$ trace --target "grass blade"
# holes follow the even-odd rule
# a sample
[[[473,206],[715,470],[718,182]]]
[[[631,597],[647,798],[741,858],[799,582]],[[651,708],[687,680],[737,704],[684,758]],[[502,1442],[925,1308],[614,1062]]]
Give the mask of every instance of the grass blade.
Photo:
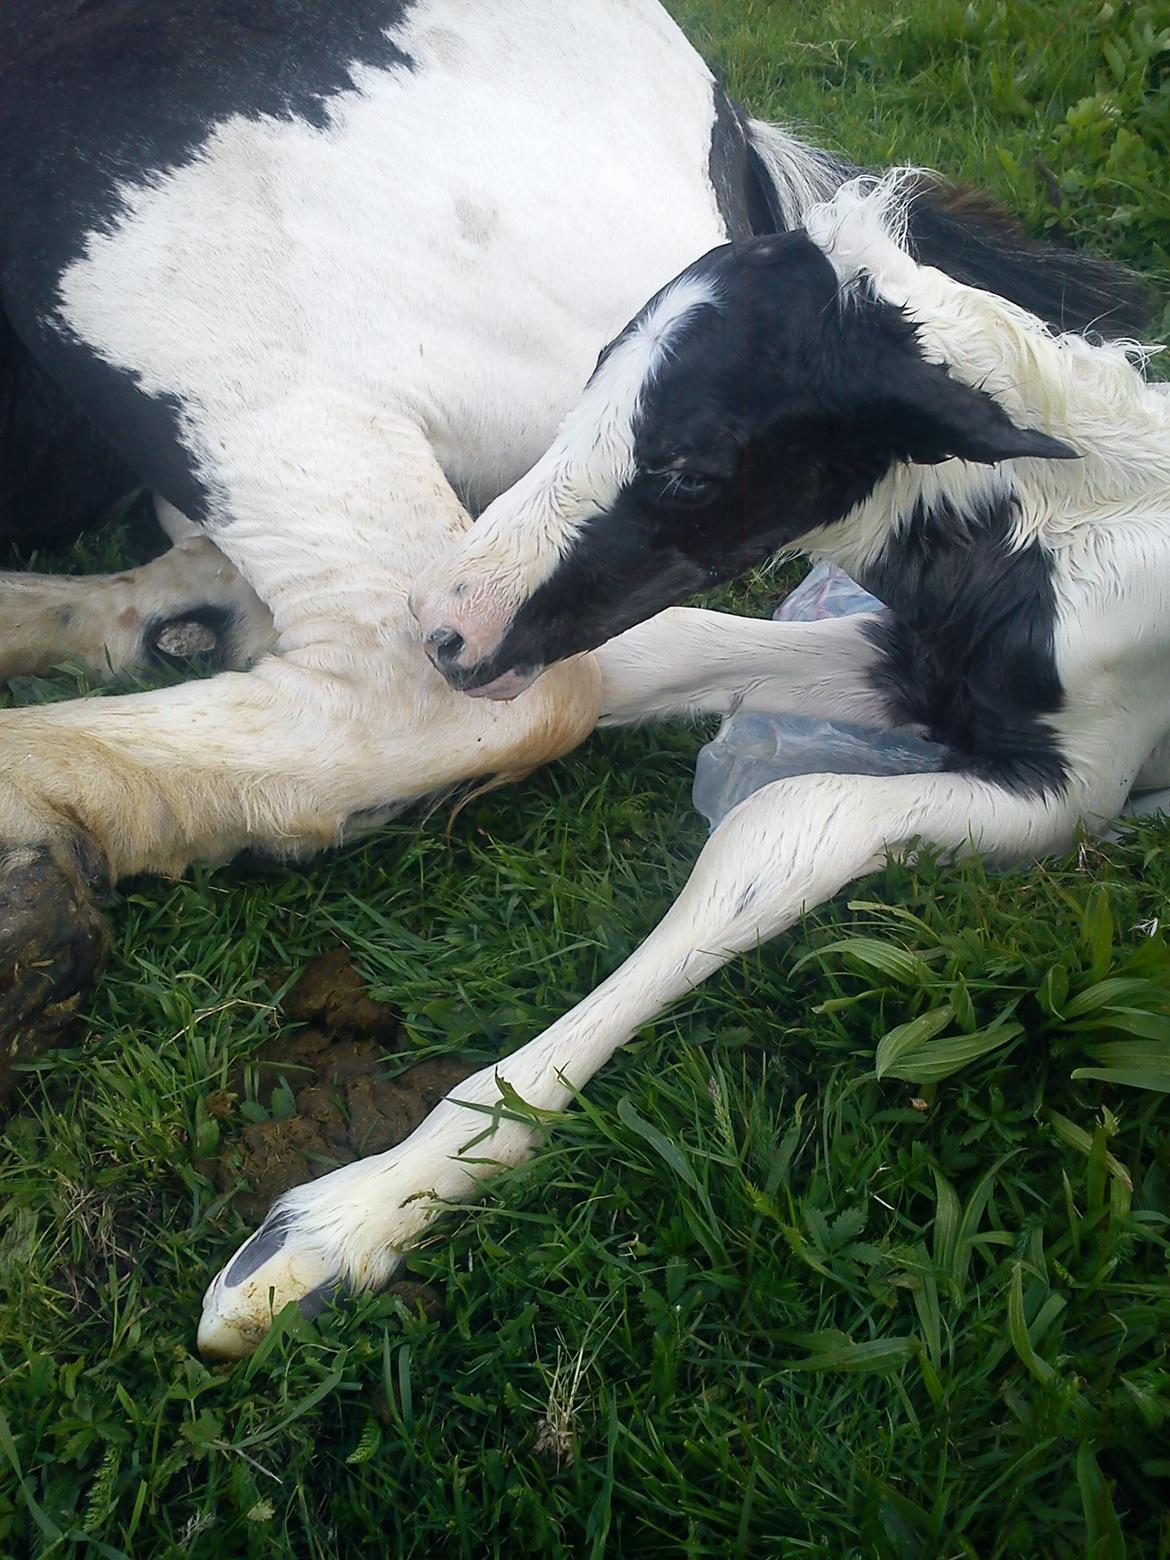
[[[794,973],[811,961],[823,961],[835,955],[841,955],[864,970],[877,973],[902,985],[920,984],[930,973],[929,966],[920,955],[879,939],[858,936],[838,940],[813,950],[795,963],[793,967]]]
[[[890,1031],[878,1044],[875,1057],[875,1073],[878,1078],[904,1076],[892,1070],[904,1056],[912,1054],[943,1031],[954,1019],[954,1009],[948,1003]]]
[[[618,1106],[619,1119],[653,1148],[679,1178],[695,1191],[700,1189],[695,1174],[681,1149],[658,1129],[639,1115],[628,1098],[623,1096]]]
[[[923,1346],[917,1337],[896,1335],[857,1344],[851,1342],[811,1356],[804,1360],[786,1362],[779,1368],[792,1371],[867,1373],[883,1373],[899,1369],[908,1361],[917,1357]]]
[[[1025,1031],[1020,1023],[1013,1022],[993,1026],[975,1033],[927,1043],[915,1052],[907,1052],[902,1059],[886,1069],[886,1076],[920,1085],[944,1081],[975,1061],[1018,1039]]]

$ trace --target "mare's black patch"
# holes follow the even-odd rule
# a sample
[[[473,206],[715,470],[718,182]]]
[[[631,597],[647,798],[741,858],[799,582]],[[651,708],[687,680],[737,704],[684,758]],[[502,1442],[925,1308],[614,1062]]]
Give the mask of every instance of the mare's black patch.
[[[386,35],[407,17],[414,0],[249,0],[174,0],[164,7],[151,0],[7,0],[0,21],[0,187],[17,198],[4,202],[8,232],[4,250],[18,253],[31,231],[52,246],[38,257],[56,272],[81,253],[86,233],[107,223],[122,208],[116,189],[190,160],[214,125],[230,117],[300,119],[320,129],[329,123],[329,100],[353,86],[352,66],[411,69],[414,62]]]
[[[752,234],[760,237],[789,231],[779,194],[756,147],[749,142],[749,182],[745,191],[752,227]],[[864,170],[819,149],[817,153],[818,167],[833,169],[838,184],[842,184]]]
[[[171,398],[145,395],[128,375],[103,362],[84,343],[67,341],[53,325],[60,274],[83,250],[87,234],[107,229],[122,208],[118,184],[137,184],[191,159],[215,124],[233,115],[301,119],[320,128],[328,123],[330,98],[352,86],[353,64],[410,70],[413,61],[385,34],[404,20],[412,0],[178,0],[2,0],[0,27],[0,299],[17,333],[49,372],[94,416],[132,470],[194,520],[206,516],[208,499],[184,451],[177,405]]]
[[[928,187],[911,205],[909,217],[911,249],[921,262],[942,270],[960,282],[1006,297],[1061,332],[1096,332],[1105,337],[1139,337],[1150,323],[1150,294],[1141,279],[1122,267],[1065,244],[1033,240],[1010,214],[997,207],[989,198],[945,186]]]
[[[137,484],[132,472],[82,410],[37,363],[0,312],[0,545],[41,548],[67,544],[102,515],[119,497]]]
[[[951,749],[944,767],[1033,793],[1050,793],[1063,787],[1068,773],[1057,735],[1045,719],[1063,708],[1064,695],[1054,656],[1056,597],[1051,556],[1037,543],[1010,550],[1014,499],[1008,493],[982,501],[976,513],[961,513],[946,503],[927,512],[920,504],[871,567],[861,573],[861,583],[893,609],[889,617],[869,626],[868,636],[882,654],[871,676],[896,723],[925,726],[930,737]]]

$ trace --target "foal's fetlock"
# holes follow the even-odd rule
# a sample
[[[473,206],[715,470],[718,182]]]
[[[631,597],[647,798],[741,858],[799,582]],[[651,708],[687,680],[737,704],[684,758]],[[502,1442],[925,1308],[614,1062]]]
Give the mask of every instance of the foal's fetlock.
[[[50,842],[0,846],[0,1106],[19,1082],[18,1064],[33,1060],[60,1041],[79,1004],[94,982],[108,948],[108,932],[98,904],[110,885],[104,855],[88,836],[73,826],[58,829]]]

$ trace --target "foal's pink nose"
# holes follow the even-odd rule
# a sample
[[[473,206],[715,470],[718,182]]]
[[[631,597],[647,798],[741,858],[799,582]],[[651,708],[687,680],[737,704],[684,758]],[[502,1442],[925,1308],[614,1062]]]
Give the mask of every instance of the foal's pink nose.
[[[410,595],[409,606],[419,626],[425,652],[434,665],[445,674],[457,670],[466,671],[489,659],[500,646],[507,625],[502,614],[473,599],[461,589],[446,582],[431,584],[424,577],[417,582]]]
[[[412,599],[411,607],[421,632],[424,652],[435,667],[445,673],[473,666],[480,659],[475,641],[474,628],[464,622],[464,617],[450,597],[438,598],[432,596],[419,602]]]
[[[420,629],[425,652],[430,660],[441,670],[455,667],[467,648],[467,637],[459,620],[461,615],[453,591],[428,585],[424,577],[416,582],[409,596],[408,605]]]

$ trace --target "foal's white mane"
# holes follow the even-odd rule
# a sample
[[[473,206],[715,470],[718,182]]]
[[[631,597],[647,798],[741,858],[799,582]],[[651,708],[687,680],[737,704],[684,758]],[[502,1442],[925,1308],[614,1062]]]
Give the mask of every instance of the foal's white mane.
[[[824,551],[861,566],[879,551],[891,524],[906,518],[920,500],[928,506],[944,497],[957,505],[1011,485],[1019,498],[1016,539],[1020,543],[1039,535],[1052,544],[1086,524],[1135,517],[1135,495],[1149,495],[1139,509],[1170,521],[1170,387],[1147,382],[1141,369],[1160,347],[1056,332],[1025,309],[993,293],[964,284],[914,259],[908,246],[909,211],[926,175],[917,168],[897,168],[880,177],[856,177],[806,214],[804,227],[834,268],[843,291],[862,303],[864,283],[880,299],[901,308],[915,325],[925,356],[947,366],[956,379],[990,393],[1019,425],[1037,428],[1071,444],[1083,458],[1077,461],[1017,460],[993,468],[952,460],[935,467],[896,466],[858,510],[825,533]]]

